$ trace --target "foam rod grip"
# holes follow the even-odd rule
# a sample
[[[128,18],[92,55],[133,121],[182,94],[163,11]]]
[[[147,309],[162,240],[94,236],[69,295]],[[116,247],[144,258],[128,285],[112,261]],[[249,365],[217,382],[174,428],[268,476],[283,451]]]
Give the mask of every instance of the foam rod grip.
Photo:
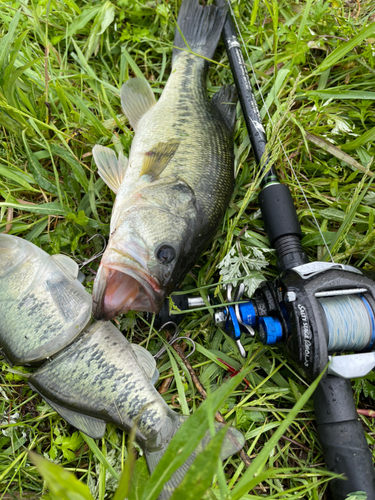
[[[350,381],[335,377],[329,376],[321,381],[313,396],[314,401],[318,435],[322,447],[327,469],[338,474],[344,474],[346,480],[342,479],[331,480],[330,485],[334,500],[345,500],[348,494],[357,491],[366,491],[368,500],[375,499],[375,473],[371,453],[366,440],[362,424],[358,419],[352,392]]]

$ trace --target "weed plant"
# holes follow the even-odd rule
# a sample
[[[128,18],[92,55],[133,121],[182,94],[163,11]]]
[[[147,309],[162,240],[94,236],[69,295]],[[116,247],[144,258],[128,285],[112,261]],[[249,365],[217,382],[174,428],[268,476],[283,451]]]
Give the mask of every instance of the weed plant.
[[[158,96],[170,75],[173,37],[180,0],[128,0],[108,1],[14,0],[0,4],[0,231],[23,237],[52,254],[66,253],[81,263],[102,250],[102,238],[91,238],[99,233],[107,239],[114,195],[97,174],[91,151],[97,143],[128,154],[133,132],[122,113],[119,94],[122,83],[134,76],[145,76]],[[373,271],[375,263],[375,190],[373,183],[375,141],[375,1],[311,0],[233,0],[232,6],[242,37],[244,55],[250,71],[249,56],[256,72],[251,79],[266,127],[276,169],[293,194],[304,236],[302,243],[311,260],[329,260],[322,234],[335,261]],[[249,357],[242,360],[233,341],[212,324],[213,309],[206,300],[209,293],[214,293],[218,302],[225,303],[225,283],[244,278],[249,296],[261,280],[277,276],[275,253],[269,248],[258,206],[259,177],[240,110],[238,110],[235,147],[236,187],[222,226],[210,246],[176,291],[203,296],[208,307],[187,314],[180,328],[196,342],[196,350],[189,360],[210,397],[205,407],[181,359],[171,349],[159,360],[159,389],[170,376],[173,381],[162,397],[179,412],[205,418],[207,428],[216,408],[246,435],[246,451],[253,463],[247,471],[237,454],[218,466],[217,453],[220,433],[187,478],[176,498],[288,499],[329,500],[328,480],[314,424],[311,389],[298,368],[288,361],[279,348],[267,348],[251,337],[243,340]],[[140,450],[131,453],[129,437],[109,424],[104,438],[96,442],[77,432],[28,387],[23,368],[10,367],[3,358],[0,362],[0,500],[24,498],[67,499],[156,499],[160,478],[150,479]],[[156,332],[142,314],[130,313],[118,319],[118,325],[129,340],[144,346],[154,355],[163,344],[163,335]],[[211,96],[224,84],[233,82],[224,47],[221,42],[209,71],[208,91]],[[356,405],[363,410],[373,409],[375,393],[374,374],[354,382]],[[372,418],[361,415],[369,446],[374,450],[375,429]],[[87,289],[91,291],[98,259],[84,267]],[[247,366],[246,383],[231,379],[228,366],[237,371]],[[294,170],[294,175],[278,143],[279,137]],[[30,449],[51,462],[27,455]],[[176,444],[184,449],[185,433]],[[176,464],[171,451],[166,460]],[[318,232],[310,207],[320,228]]]

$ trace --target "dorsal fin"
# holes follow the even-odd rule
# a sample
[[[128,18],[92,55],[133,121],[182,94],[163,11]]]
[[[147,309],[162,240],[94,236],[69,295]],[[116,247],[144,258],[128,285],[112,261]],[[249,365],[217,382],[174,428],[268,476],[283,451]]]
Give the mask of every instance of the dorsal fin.
[[[115,153],[112,149],[96,144],[92,150],[95,162],[98,168],[98,174],[113,192],[116,194],[122,182],[128,165],[128,160],[120,151],[118,159]]]
[[[236,88],[232,85],[228,85],[222,87],[212,98],[211,103],[213,107],[217,110],[232,134],[233,135],[236,118],[236,111],[237,95]]]
[[[156,104],[155,96],[150,86],[146,80],[142,78],[132,78],[122,85],[121,92],[121,102],[123,110],[133,128],[136,131],[139,121],[142,117],[150,108]]]
[[[51,256],[50,257],[52,261],[53,261],[68,274],[68,276],[72,278],[73,279],[77,279],[79,271],[79,267],[78,264],[69,257],[65,255],[60,254],[56,254]]]
[[[160,174],[166,167],[175,154],[179,146],[180,140],[172,139],[167,142],[160,142],[156,144],[157,145],[145,154],[145,159],[141,169],[140,176],[148,174],[151,178],[152,181],[160,175]]]
[[[130,344],[131,348],[137,359],[138,364],[145,372],[147,376],[151,381],[154,385],[156,383],[159,377],[159,373],[156,367],[156,362],[153,356],[145,349],[141,346],[132,343]]]

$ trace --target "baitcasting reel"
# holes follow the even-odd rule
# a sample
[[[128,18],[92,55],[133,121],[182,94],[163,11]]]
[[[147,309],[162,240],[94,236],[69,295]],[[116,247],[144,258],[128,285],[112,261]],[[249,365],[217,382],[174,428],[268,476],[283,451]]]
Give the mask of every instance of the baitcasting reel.
[[[240,340],[241,333],[254,335],[254,329],[258,331],[261,342],[267,345],[283,343],[286,347],[289,356],[302,367],[310,379],[314,379],[331,360],[327,373],[348,379],[365,376],[375,365],[375,352],[370,352],[375,346],[375,282],[356,268],[340,264],[317,262],[310,262],[285,271],[273,282],[263,282],[254,294],[252,300],[227,306],[215,314],[215,323],[236,341],[242,356],[247,356]],[[230,290],[228,302],[238,302],[243,292],[241,284],[232,299]],[[330,357],[332,353],[345,352],[362,353],[343,356]]]

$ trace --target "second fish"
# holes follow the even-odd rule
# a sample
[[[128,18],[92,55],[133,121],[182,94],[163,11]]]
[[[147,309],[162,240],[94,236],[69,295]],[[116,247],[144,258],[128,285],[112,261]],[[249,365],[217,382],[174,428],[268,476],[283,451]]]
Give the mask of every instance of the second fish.
[[[160,99],[156,102],[152,89],[144,78],[129,79],[120,90],[123,110],[135,132],[129,159],[120,154],[118,158],[111,149],[96,145],[93,151],[99,174],[117,195],[111,219],[109,243],[105,252],[95,281],[93,295],[93,310],[95,318],[108,320],[129,310],[158,312],[164,299],[183,278],[213,237],[222,219],[233,189],[233,143],[232,139],[236,112],[234,87],[224,87],[209,101],[206,90],[208,59],[212,59],[225,21],[226,10],[212,6],[201,7],[198,0],[184,0],[180,9],[174,42],[172,71]]]

